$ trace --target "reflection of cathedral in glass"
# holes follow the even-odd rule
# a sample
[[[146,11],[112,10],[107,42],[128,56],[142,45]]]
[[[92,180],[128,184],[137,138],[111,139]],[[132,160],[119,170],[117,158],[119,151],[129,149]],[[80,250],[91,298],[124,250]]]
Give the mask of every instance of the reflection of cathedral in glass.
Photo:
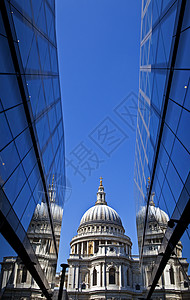
[[[52,239],[52,232],[49,218],[48,207],[42,198],[42,202],[37,204],[36,208],[29,226],[27,233],[27,235],[33,247],[36,256],[43,272],[53,292],[54,286],[57,262],[57,258],[54,246],[54,242]],[[41,291],[29,272],[22,262],[19,257],[5,257],[2,263],[1,288],[1,293],[2,299],[19,299],[22,295],[22,299],[44,299]],[[54,179],[53,177],[52,184],[48,188],[50,203],[49,210],[50,208],[54,227],[54,232],[57,248],[58,250],[60,238],[63,209],[55,203],[56,192],[53,183]]]
[[[125,235],[125,231],[120,218],[116,211],[107,205],[105,198],[105,194],[101,178],[97,196],[97,200],[94,206],[87,210],[82,218],[78,230],[78,234],[71,240],[71,253],[68,261],[69,267],[69,271],[66,279],[66,283],[69,299],[135,299],[144,298],[149,285],[153,267],[166,229],[169,218],[166,213],[159,208],[154,206],[153,193],[149,209],[148,227],[149,233],[146,237],[146,251],[144,254],[143,265],[139,267],[139,258],[131,254],[132,243],[129,237]],[[153,299],[189,299],[189,291],[186,283],[188,264],[186,259],[182,258],[182,245],[180,241],[176,246],[174,253],[169,260],[156,288]],[[137,217],[137,224],[139,247],[141,245],[146,207],[142,207]],[[186,273],[182,272],[186,269]]]

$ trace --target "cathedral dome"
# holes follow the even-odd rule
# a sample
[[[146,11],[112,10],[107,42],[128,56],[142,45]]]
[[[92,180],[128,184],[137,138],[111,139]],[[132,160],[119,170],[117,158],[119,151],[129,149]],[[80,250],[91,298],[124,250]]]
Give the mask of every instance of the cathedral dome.
[[[80,226],[91,223],[96,223],[100,222],[107,223],[111,223],[120,226],[122,226],[122,223],[120,218],[117,212],[112,208],[108,206],[103,204],[104,205],[96,205],[87,210],[85,214],[83,216],[80,223]]]
[[[108,206],[106,201],[105,200],[105,195],[104,188],[102,184],[102,178],[100,178],[100,185],[98,189],[97,196],[97,200],[95,204],[96,205],[92,207],[86,211],[81,220],[80,225],[81,226],[92,223],[107,223],[114,224],[120,226],[122,226],[122,223],[120,218],[117,212],[112,208]]]
[[[163,225],[167,225],[169,218],[167,214],[162,210],[158,207],[155,207],[154,200],[153,202],[154,192],[151,196],[150,202],[148,210],[148,221],[154,221],[154,220],[158,223]],[[137,225],[144,225],[144,222],[146,214],[146,206],[143,206],[140,210],[137,215]]]
[[[34,214],[34,216],[33,218],[38,220],[40,219],[45,220],[49,220],[49,216],[48,211],[47,204],[43,202],[40,203],[42,204],[37,204]],[[53,202],[51,202],[51,209],[53,220],[56,221],[60,222],[62,221],[63,209],[55,203]]]

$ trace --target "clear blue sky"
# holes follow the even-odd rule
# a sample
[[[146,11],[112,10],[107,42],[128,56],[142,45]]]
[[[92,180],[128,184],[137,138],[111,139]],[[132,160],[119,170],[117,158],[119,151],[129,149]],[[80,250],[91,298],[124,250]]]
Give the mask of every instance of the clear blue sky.
[[[72,238],[77,232],[81,217],[87,209],[95,204],[97,190],[99,183],[99,177],[102,175],[108,204],[118,212],[122,220],[127,235],[133,240],[133,254],[138,254],[135,215],[134,186],[133,178],[134,174],[134,161],[136,113],[135,105],[137,100],[134,94],[138,95],[139,73],[140,39],[140,23],[141,1],[119,0],[56,0],[56,22],[61,90],[62,94],[65,131],[66,155],[68,163],[67,170],[68,189],[64,211],[59,260],[59,264],[66,261],[69,255],[69,244]],[[133,116],[125,115],[123,119],[119,116],[124,106]]]

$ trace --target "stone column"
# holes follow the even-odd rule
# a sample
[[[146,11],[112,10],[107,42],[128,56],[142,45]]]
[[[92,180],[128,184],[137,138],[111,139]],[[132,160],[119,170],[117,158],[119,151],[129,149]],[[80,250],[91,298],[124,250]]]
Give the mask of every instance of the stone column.
[[[89,253],[89,248],[88,250],[89,245],[89,241],[87,241],[87,256]]]
[[[79,243],[77,243],[77,253],[75,254],[79,254]]]
[[[81,255],[84,255],[84,246],[83,243],[85,242],[81,242]]]
[[[75,269],[75,289],[79,289],[79,266],[76,266]]]

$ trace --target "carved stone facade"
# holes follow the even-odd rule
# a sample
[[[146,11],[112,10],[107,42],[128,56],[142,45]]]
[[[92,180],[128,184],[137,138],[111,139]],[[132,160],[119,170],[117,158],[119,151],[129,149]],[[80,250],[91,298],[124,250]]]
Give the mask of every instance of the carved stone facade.
[[[71,253],[68,260],[69,268],[66,280],[66,286],[70,300],[79,299],[111,299],[135,299],[144,298],[149,285],[153,267],[155,261],[167,226],[168,218],[167,214],[155,206],[152,198],[149,215],[149,234],[146,243],[146,248],[141,269],[139,263],[139,257],[131,255],[131,251],[132,243],[129,237],[125,235],[125,231],[120,218],[116,211],[106,205],[104,188],[101,179],[97,195],[97,200],[95,206],[91,207],[82,217],[76,236],[71,240]],[[182,268],[187,274],[188,264],[186,260],[182,258],[182,245],[180,241],[175,249],[176,255],[172,256],[167,265],[156,289],[152,299],[189,299],[188,289],[184,284],[186,274],[182,274]],[[145,213],[144,206],[137,217],[139,247],[141,242]]]

